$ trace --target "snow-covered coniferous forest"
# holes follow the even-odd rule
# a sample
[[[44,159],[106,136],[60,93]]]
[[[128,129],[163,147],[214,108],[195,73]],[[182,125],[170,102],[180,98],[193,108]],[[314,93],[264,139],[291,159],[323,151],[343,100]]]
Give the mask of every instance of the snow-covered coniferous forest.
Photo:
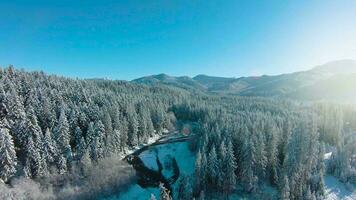
[[[37,72],[28,72],[11,66],[0,69],[0,199],[31,199],[35,200],[56,199],[159,199],[163,200],[178,199],[268,199],[294,200],[305,199],[354,199],[356,179],[356,107],[351,102],[328,101],[315,96],[301,97],[302,88],[295,94],[289,87],[281,88],[269,82],[281,80],[271,76],[267,83],[261,76],[262,88],[256,77],[245,82],[254,86],[237,93],[207,88],[207,84],[214,85],[215,77],[169,77],[164,74],[137,79],[131,82],[99,79],[73,79]],[[286,78],[298,86],[292,73]],[[217,84],[215,88],[224,84],[220,78]],[[235,81],[228,79],[225,84]],[[320,84],[317,79],[314,84]]]

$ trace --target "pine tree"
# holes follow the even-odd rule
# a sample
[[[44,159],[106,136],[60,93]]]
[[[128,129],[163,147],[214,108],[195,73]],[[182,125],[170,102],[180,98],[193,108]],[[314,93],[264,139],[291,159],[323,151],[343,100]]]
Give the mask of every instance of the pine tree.
[[[7,181],[13,176],[16,171],[17,161],[16,153],[14,147],[14,145],[12,137],[9,133],[8,129],[0,127],[0,180]]]
[[[265,172],[267,164],[267,160],[265,148],[264,135],[258,134],[257,136],[253,135],[253,138],[254,146],[256,150],[256,167],[254,168],[258,169],[256,171],[257,176],[263,179],[265,176]]]
[[[148,137],[146,136],[147,132],[147,120],[148,122],[146,115],[144,106],[141,103],[138,107],[138,133],[137,131],[138,141],[141,142],[146,142]]]
[[[104,115],[103,124],[104,124],[106,136],[109,136],[113,134],[113,127],[112,120],[110,116],[110,114],[107,110]]]
[[[33,140],[31,136],[29,136],[27,140],[26,149],[25,171],[28,177],[35,177],[43,175],[42,173],[43,171],[41,163],[41,156],[39,151],[35,146]]]
[[[312,200],[313,199],[312,195],[313,195],[311,191],[310,186],[308,186],[306,193],[304,197],[305,200]]]
[[[45,158],[45,149],[42,131],[39,125],[38,124],[37,118],[31,104],[30,103],[27,107],[27,131],[28,137],[31,137],[33,141],[35,150],[39,155],[38,160],[35,161],[38,162],[38,168],[36,171],[35,176],[41,176],[48,175],[48,170],[47,161]]]
[[[7,118],[9,122],[11,128],[11,132],[12,132],[14,137],[14,141],[16,145],[22,147],[26,144],[27,132],[26,127],[27,129],[27,120],[25,110],[23,104],[23,103],[17,93],[13,85],[11,85],[10,92],[10,93],[5,96],[5,103],[7,107],[8,112],[7,114]]]
[[[125,148],[127,146],[128,142],[128,123],[126,119],[123,119],[120,129],[120,144],[121,150]]]
[[[272,126],[269,134],[269,138],[266,147],[268,161],[267,164],[268,173],[270,182],[273,184],[277,184],[278,180],[279,180],[278,175],[279,162],[278,158],[277,139],[278,132],[277,128],[275,124],[270,125]]]
[[[130,105],[127,111],[128,117],[128,141],[131,146],[138,145],[139,141],[138,140],[138,127],[139,127],[137,114],[134,108],[133,109]]]
[[[50,163],[53,163],[55,159],[57,156],[57,150],[54,142],[52,138],[52,135],[49,129],[47,127],[45,134],[43,138],[43,158]]]
[[[228,143],[226,155],[224,162],[224,179],[223,177],[224,183],[224,187],[223,187],[225,192],[230,193],[234,188],[236,184],[236,180],[237,180],[235,172],[237,168],[237,165],[233,150],[233,146],[231,142],[231,141]]]
[[[221,170],[220,169],[220,174],[218,180],[218,185],[219,189],[223,189],[224,187],[224,180],[226,173],[226,171],[227,163],[225,163],[227,151],[226,146],[224,140],[219,147],[218,156],[219,167]]]
[[[84,172],[92,165],[92,161],[90,157],[90,154],[88,150],[85,150],[82,157],[80,159],[79,164],[82,171]]]
[[[59,151],[63,156],[63,157],[69,161],[73,160],[72,159],[72,152],[70,144],[70,139],[69,126],[65,113],[64,109],[62,108],[60,113],[59,120],[57,126],[54,131],[58,147]]]
[[[94,140],[94,139],[96,136],[96,132],[94,127],[94,123],[92,122],[90,122],[87,130],[86,137],[86,143],[87,145],[91,145],[91,144]]]
[[[208,171],[210,186],[211,186],[216,189],[220,174],[219,171],[219,164],[215,148],[215,146],[214,145],[209,153],[208,167]]]
[[[195,193],[200,193],[202,186],[202,179],[203,177],[201,176],[202,172],[202,156],[200,151],[199,150],[196,157],[195,166],[195,177],[194,175],[195,180],[194,185],[194,189]]]
[[[101,158],[105,157],[104,156],[104,151],[105,143],[104,145],[105,130],[104,126],[100,120],[95,124],[95,137],[90,145],[91,147],[91,156],[92,160],[97,161]]]
[[[111,140],[110,138],[108,146],[109,147],[111,152],[116,153],[120,151],[121,147],[121,142],[120,140],[122,136],[121,135],[120,131],[116,129],[114,129],[111,138],[110,136]]]
[[[86,144],[82,134],[82,132],[80,128],[80,127],[77,126],[75,129],[75,134],[74,132],[75,138],[75,148],[76,158],[79,159],[81,158],[86,148]]]
[[[255,169],[256,161],[256,156],[255,158],[256,152],[255,147],[251,137],[250,137],[245,140],[245,142],[243,148],[243,152],[244,156],[243,158],[241,179],[243,180],[245,184],[245,188],[248,192],[252,192],[256,190],[258,179],[258,178],[255,174],[254,167]]]
[[[63,155],[59,155],[57,159],[57,165],[59,174],[65,174],[63,173],[67,172],[67,162]]]
[[[283,200],[290,200],[290,191],[288,177],[286,176],[284,176],[283,181],[281,185],[282,190],[281,188],[280,193],[280,199]]]
[[[204,153],[202,153],[201,166],[200,174],[201,182],[200,187],[201,185],[201,190],[205,190],[208,182],[207,177],[208,179],[208,162],[206,156],[206,154]],[[204,148],[201,152],[205,152]]]

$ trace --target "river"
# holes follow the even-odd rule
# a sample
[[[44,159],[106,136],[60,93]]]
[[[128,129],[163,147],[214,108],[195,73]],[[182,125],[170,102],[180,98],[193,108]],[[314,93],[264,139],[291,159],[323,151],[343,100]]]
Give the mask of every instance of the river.
[[[192,136],[185,136],[175,133],[164,136],[153,143],[142,147],[131,154],[125,157],[125,160],[132,165],[135,170],[136,170],[137,182],[129,187],[128,190],[124,191],[117,195],[107,199],[113,200],[132,199],[132,200],[149,199],[150,195],[155,194],[157,198],[159,194],[159,184],[162,183],[174,196],[174,192],[177,185],[177,181],[182,174],[188,175],[191,174],[194,170],[195,155],[189,149],[188,141],[194,137]]]

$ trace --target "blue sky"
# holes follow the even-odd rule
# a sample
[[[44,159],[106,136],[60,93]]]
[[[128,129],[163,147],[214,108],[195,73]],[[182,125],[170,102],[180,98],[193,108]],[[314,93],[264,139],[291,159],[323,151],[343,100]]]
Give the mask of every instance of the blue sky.
[[[252,75],[284,73],[307,69],[319,64],[338,59],[356,59],[356,1],[352,0],[302,0],[298,1],[270,0],[243,1],[231,0],[218,1],[204,0],[171,1],[167,0],[89,1],[5,1],[0,1],[0,67],[12,64],[16,67],[28,70],[42,70],[47,73],[73,77],[88,78],[96,77],[129,80],[146,75],[162,73],[193,76],[199,74],[233,77]]]

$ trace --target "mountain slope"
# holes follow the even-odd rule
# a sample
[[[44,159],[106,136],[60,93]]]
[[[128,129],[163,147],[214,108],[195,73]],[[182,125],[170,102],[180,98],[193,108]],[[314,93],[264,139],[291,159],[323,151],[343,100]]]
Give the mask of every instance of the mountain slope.
[[[132,81],[132,82],[137,83],[149,85],[162,84],[164,84],[182,88],[186,89],[199,90],[205,90],[206,88],[198,82],[187,76],[176,77],[167,75],[165,74],[159,74],[157,75],[147,76],[133,80]]]
[[[186,76],[178,77],[169,76],[164,74],[149,76],[133,80],[132,82],[148,84],[164,84],[191,90],[196,90],[211,93],[228,94],[246,96],[271,96],[288,97],[309,100],[350,100],[354,101],[353,95],[356,90],[356,84],[354,80],[356,80],[356,61],[352,60],[340,60],[327,63],[323,65],[317,66],[310,70],[286,74],[270,76],[266,75],[261,76],[232,78],[218,77],[203,75],[199,75],[192,78]]]

